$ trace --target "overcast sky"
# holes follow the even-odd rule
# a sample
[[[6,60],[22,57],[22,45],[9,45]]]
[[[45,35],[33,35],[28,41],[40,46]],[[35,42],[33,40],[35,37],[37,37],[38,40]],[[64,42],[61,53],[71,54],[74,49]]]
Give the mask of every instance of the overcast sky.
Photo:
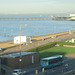
[[[55,13],[75,13],[75,0],[0,0],[0,14],[37,14],[37,13],[41,14],[41,13],[45,14],[49,14],[52,13],[50,14]]]

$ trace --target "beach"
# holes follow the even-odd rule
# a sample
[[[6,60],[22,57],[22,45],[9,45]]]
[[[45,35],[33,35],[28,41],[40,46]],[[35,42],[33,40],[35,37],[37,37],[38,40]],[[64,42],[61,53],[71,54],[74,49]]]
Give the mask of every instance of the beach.
[[[62,41],[73,38],[75,37],[75,31],[69,31],[71,32],[67,31],[68,32],[64,32],[60,33],[62,32],[58,33],[50,34],[37,36],[31,37],[31,40],[35,40],[31,42],[33,43],[28,43],[30,44],[26,45],[21,44],[21,50],[24,51],[32,48],[37,47],[41,45],[48,44],[46,43],[57,41]],[[20,51],[20,45],[18,44],[14,44],[13,40],[10,41],[0,42],[0,48],[4,49],[3,53],[2,51],[1,54],[13,52],[17,52]],[[45,38],[45,40],[42,40],[42,38]],[[54,36],[57,35],[56,37]]]

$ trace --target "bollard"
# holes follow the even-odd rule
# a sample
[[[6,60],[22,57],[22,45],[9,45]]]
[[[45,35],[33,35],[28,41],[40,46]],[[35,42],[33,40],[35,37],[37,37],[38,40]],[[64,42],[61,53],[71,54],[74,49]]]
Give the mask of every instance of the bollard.
[[[36,74],[38,74],[38,70],[36,70]]]
[[[68,66],[68,64],[65,64],[66,69]]]
[[[42,72],[45,72],[44,68],[42,68]]]

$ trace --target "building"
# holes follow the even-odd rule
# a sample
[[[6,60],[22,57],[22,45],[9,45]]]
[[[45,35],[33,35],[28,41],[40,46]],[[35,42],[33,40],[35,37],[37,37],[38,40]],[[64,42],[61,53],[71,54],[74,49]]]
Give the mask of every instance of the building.
[[[34,64],[39,63],[39,53],[37,52],[21,52],[22,58],[21,56],[22,61],[20,61],[20,52],[16,52],[18,53],[13,53],[0,55],[1,61],[1,63],[10,67],[15,68],[20,68],[21,66],[21,68],[26,66]]]
[[[31,42],[31,38],[27,36],[23,36],[19,37],[21,36],[17,36],[15,37],[14,38],[14,43],[16,44],[20,44],[20,40],[21,38],[21,43],[30,43]]]
[[[71,39],[66,41],[66,42],[70,42],[75,43],[75,38],[73,38]]]
[[[74,16],[75,18],[75,14],[71,14],[69,15],[73,17]]]
[[[75,43],[75,39],[72,38],[72,43]]]

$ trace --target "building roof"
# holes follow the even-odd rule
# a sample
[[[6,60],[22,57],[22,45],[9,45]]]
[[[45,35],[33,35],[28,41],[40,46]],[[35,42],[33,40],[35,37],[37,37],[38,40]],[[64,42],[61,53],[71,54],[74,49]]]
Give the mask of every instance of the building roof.
[[[12,53],[0,55],[0,57],[19,57],[20,56],[20,52],[16,52],[18,53]],[[22,56],[27,55],[34,54],[38,52],[21,52],[21,54]]]

